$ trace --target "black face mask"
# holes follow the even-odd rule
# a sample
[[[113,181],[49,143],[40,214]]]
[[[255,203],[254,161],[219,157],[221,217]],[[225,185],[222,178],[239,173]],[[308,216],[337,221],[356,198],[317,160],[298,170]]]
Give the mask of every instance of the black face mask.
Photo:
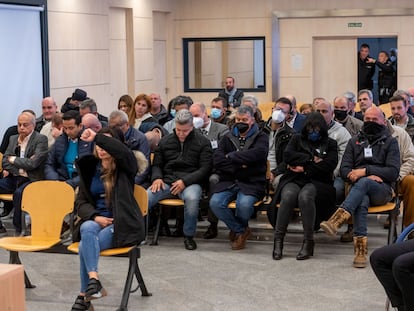
[[[348,115],[348,111],[340,110],[335,109],[334,111],[335,117],[338,121],[343,121]]]
[[[249,129],[249,124],[241,122],[240,123],[236,123],[235,126],[238,129],[239,133],[243,134],[244,133]]]
[[[365,121],[367,122],[364,122],[362,129],[365,134],[370,135],[375,135],[381,133],[384,128],[384,125],[379,124],[375,122],[369,121]]]

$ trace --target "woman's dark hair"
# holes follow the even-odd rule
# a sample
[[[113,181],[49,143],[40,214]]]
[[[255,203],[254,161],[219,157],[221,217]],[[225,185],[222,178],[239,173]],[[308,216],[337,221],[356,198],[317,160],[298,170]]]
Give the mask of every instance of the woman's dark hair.
[[[108,134],[112,137],[117,139],[124,143],[125,143],[125,137],[122,131],[122,130],[117,127],[104,127],[97,133],[104,134]]]
[[[301,134],[303,138],[307,139],[310,128],[311,129],[319,128],[320,129],[319,133],[320,133],[322,139],[328,137],[328,127],[324,118],[319,112],[312,112],[307,115],[302,129]]]

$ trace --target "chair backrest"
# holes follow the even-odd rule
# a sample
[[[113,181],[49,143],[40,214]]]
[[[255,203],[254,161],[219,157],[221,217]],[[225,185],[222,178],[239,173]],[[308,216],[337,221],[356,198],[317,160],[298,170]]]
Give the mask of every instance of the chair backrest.
[[[142,215],[145,216],[148,214],[148,195],[146,189],[139,185],[135,185],[134,188],[134,195],[135,199],[137,202],[141,211]]]
[[[24,188],[22,199],[22,210],[30,214],[31,220],[31,233],[32,239],[49,240],[59,239],[63,220],[65,216],[73,211],[75,197],[73,188],[65,182],[57,181],[44,180],[31,183]]]

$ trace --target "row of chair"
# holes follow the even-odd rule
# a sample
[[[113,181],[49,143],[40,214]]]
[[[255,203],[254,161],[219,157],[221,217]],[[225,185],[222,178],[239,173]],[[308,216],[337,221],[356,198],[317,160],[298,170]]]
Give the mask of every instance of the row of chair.
[[[9,264],[22,264],[19,256],[19,252],[30,252],[46,250],[62,242],[61,239],[61,229],[63,220],[65,216],[73,212],[75,194],[73,188],[65,182],[53,181],[38,181],[28,185],[23,192],[22,201],[22,211],[31,215],[31,236],[5,237],[0,239],[0,248],[8,250],[10,255],[9,260]],[[120,311],[127,310],[129,295],[140,288],[142,296],[151,296],[146,287],[138,265],[138,260],[140,257],[140,245],[109,249],[101,252],[100,256],[109,256],[129,254],[129,263],[128,272],[119,309]],[[148,198],[146,190],[139,185],[135,185],[134,191],[134,195],[143,215],[146,216],[148,212]],[[26,289],[34,287],[25,271],[24,276]],[[67,250],[77,253],[79,243],[72,243]],[[138,284],[137,288],[131,290],[132,283],[135,276]]]

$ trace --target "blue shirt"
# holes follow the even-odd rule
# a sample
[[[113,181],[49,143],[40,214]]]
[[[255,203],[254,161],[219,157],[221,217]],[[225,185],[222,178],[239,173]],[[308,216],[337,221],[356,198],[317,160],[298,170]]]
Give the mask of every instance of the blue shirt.
[[[90,189],[92,196],[95,202],[96,208],[100,216],[102,216],[112,218],[112,210],[109,209],[105,199],[105,191],[104,184],[101,178],[102,170],[102,168],[100,164],[98,164],[96,169],[95,174],[92,179]]]

